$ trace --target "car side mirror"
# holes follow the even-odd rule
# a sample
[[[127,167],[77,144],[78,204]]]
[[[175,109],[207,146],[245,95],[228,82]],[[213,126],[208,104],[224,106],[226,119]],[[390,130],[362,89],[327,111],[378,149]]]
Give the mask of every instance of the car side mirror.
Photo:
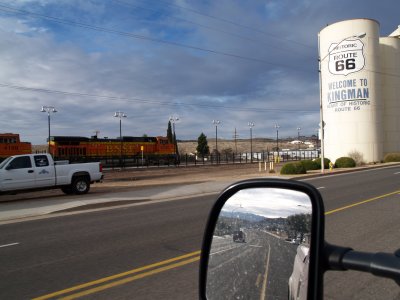
[[[227,188],[219,197],[213,207],[209,217],[204,236],[200,264],[200,299],[322,299],[322,252],[324,244],[324,211],[322,199],[318,191],[310,185],[297,181],[270,179],[242,181]]]

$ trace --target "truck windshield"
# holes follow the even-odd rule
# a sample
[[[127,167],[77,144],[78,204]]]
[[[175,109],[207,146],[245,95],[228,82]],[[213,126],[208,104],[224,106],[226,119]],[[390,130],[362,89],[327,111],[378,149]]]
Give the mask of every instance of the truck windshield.
[[[2,169],[12,158],[13,157],[9,157],[5,159],[5,160],[0,163],[0,169]]]

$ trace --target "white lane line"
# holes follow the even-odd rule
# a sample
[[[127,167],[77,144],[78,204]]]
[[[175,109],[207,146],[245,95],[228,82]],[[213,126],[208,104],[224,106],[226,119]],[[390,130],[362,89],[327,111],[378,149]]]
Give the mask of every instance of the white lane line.
[[[396,173],[393,174],[395,175],[400,174],[400,172],[396,172]]]
[[[237,247],[232,247],[234,248],[230,248],[218,251],[211,253],[210,252],[210,256],[213,255],[225,252],[231,250],[239,248]]]
[[[12,243],[10,244],[0,245],[0,249],[1,248],[12,246],[18,245],[20,243]]]
[[[325,187],[319,187],[316,189],[320,190],[321,189],[325,189]]]

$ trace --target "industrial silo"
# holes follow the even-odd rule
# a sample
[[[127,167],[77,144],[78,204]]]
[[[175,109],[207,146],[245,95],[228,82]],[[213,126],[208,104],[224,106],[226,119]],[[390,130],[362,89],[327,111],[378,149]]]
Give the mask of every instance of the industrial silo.
[[[384,124],[384,154],[395,152],[400,152],[400,73],[400,27],[387,37],[380,38],[381,79],[382,89],[382,94],[384,101],[384,112],[383,116]]]
[[[355,19],[334,23],[321,30],[319,34],[320,82],[322,105],[322,117],[324,125],[324,156],[334,161],[339,157],[348,156],[352,152],[357,152],[363,155],[364,162],[375,162],[383,159],[383,103],[379,71],[380,71],[379,42],[379,22],[369,19]]]

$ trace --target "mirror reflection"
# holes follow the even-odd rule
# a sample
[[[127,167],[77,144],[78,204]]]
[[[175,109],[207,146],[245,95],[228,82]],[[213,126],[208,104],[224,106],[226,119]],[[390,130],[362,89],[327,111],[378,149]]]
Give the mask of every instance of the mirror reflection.
[[[233,195],[225,204],[220,213],[214,232],[209,259],[206,293],[208,299],[306,299],[307,285],[312,206],[310,198],[304,193],[291,190],[272,188],[255,188],[242,190]]]

